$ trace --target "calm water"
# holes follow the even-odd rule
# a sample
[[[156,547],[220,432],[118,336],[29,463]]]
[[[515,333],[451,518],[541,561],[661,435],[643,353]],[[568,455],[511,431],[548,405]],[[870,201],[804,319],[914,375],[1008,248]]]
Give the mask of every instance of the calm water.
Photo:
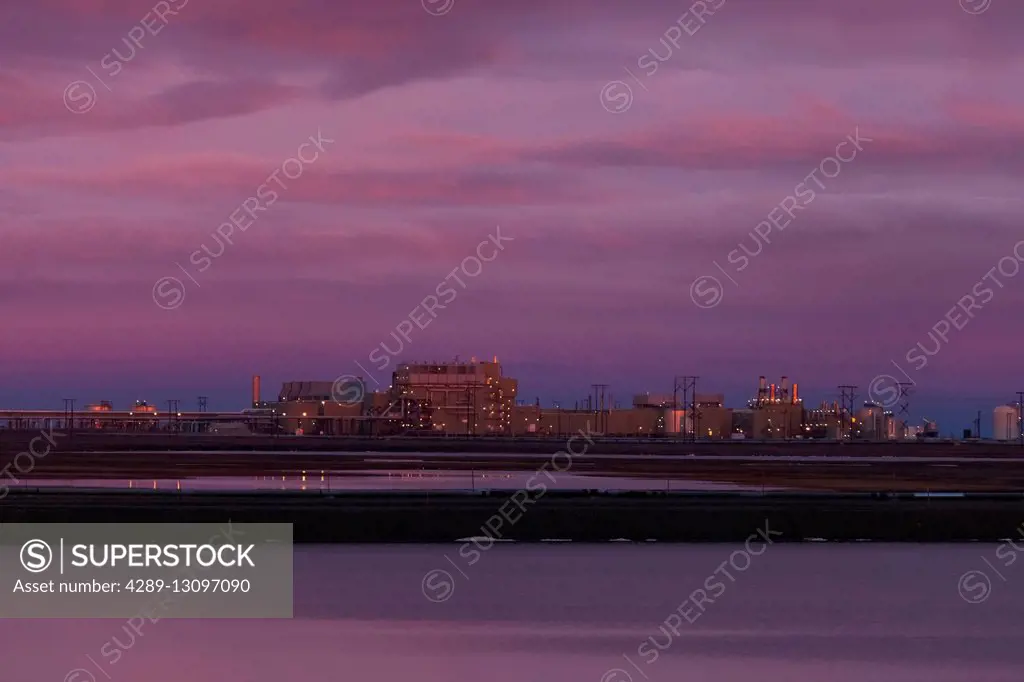
[[[617,544],[494,545],[471,566],[456,546],[350,547],[302,547],[296,552],[296,619],[289,621],[162,621],[148,625],[115,665],[104,660],[99,649],[114,637],[127,644],[121,621],[0,621],[4,682],[89,682],[93,679],[132,682],[336,682],[343,680],[402,682],[635,682],[659,680],[883,682],[1020,682],[1024,675],[1024,561],[1007,567],[992,545],[933,546],[833,545],[770,546],[741,572],[727,567],[735,582],[719,574],[726,588],[692,623],[684,622],[669,640],[657,627],[739,547],[728,545],[686,546]],[[970,604],[958,594],[958,578],[969,570],[988,570],[993,583],[989,598]],[[424,597],[423,578],[431,570],[447,570],[453,578],[443,594],[449,598],[437,604]],[[653,634],[665,649],[648,664],[637,650]],[[985,558],[1002,571],[1003,579],[991,574]]]
[[[58,487],[101,488],[118,488],[148,490],[214,491],[273,490],[318,492],[369,490],[521,490],[540,475],[533,471],[498,471],[482,472],[439,470],[377,470],[369,471],[348,471],[344,475],[309,471],[306,475],[276,476],[206,476],[176,479],[53,479],[35,478],[20,480],[17,485],[27,488]],[[741,485],[697,480],[582,475],[554,472],[555,484],[543,479],[552,488],[571,490],[589,489],[620,490],[771,491],[779,488]]]

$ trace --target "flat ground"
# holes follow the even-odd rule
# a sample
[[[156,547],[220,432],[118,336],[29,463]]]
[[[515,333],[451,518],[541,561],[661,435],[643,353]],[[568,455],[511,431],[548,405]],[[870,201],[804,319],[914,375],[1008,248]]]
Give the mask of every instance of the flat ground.
[[[744,459],[728,457],[657,457],[638,455],[577,456],[572,460],[570,473],[583,475],[718,482],[760,487],[829,491],[1024,491],[1024,458],[1006,458],[996,461],[945,458],[937,461],[910,461],[899,458],[857,461],[825,457],[795,461],[768,456]],[[309,452],[85,452],[53,451],[44,458],[36,459],[32,471],[20,474],[13,465],[10,470],[23,483],[38,478],[61,479],[179,479],[192,477],[297,475],[304,472],[360,475],[367,471],[529,471],[552,466],[551,455],[392,453],[371,452],[336,454]],[[9,451],[0,457],[0,467],[14,456]],[[568,462],[563,456],[555,462],[562,469]],[[22,457],[22,469],[29,462]]]

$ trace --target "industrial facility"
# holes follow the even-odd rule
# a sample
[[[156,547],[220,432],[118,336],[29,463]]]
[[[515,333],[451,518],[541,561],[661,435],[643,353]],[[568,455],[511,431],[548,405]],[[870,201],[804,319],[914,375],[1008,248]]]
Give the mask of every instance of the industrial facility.
[[[630,407],[617,407],[603,384],[592,385],[593,393],[572,406],[531,404],[518,399],[518,380],[504,375],[497,357],[489,361],[415,363],[398,365],[387,390],[369,392],[363,380],[285,382],[276,401],[262,402],[258,394],[258,378],[254,379],[253,407],[270,416],[274,430],[295,435],[434,435],[457,436],[558,437],[584,430],[610,437],[668,437],[692,440],[770,440],[819,439],[898,440],[932,434],[908,425],[875,403],[866,403],[859,409],[836,402],[808,410],[799,396],[798,385],[784,376],[775,384],[762,375],[744,409],[726,408],[724,394],[697,392],[696,377],[675,377],[672,393],[634,395]]]
[[[630,407],[618,408],[606,391],[607,385],[593,384],[593,393],[570,407],[549,407],[518,400],[518,381],[503,374],[499,360],[479,361],[475,358],[465,362],[399,364],[386,391],[365,391],[365,384],[355,386],[326,381],[290,382],[284,384],[276,402],[261,402],[255,394],[253,406],[271,411],[283,431],[295,434],[340,435],[429,434],[463,436],[562,436],[584,429],[610,437],[671,437],[692,440],[767,440],[822,439],[898,440],[925,434],[923,429],[909,426],[878,405],[866,402],[859,409],[836,402],[808,410],[799,396],[798,385],[784,376],[775,384],[762,375],[744,409],[725,407],[725,395],[697,392],[696,377],[676,377],[673,393],[634,395]]]
[[[205,397],[198,397],[198,410],[181,410],[178,400],[168,400],[166,410],[140,400],[126,410],[115,410],[107,400],[76,410],[74,400],[65,400],[64,410],[0,410],[0,426],[15,429],[66,425],[85,430],[235,434],[257,433],[320,436],[392,436],[396,435],[560,437],[582,430],[609,437],[672,438],[687,440],[834,440],[891,441],[939,437],[937,424],[926,419],[924,425],[912,425],[881,405],[871,402],[855,405],[853,387],[841,386],[843,399],[809,408],[800,397],[797,384],[785,376],[775,383],[761,375],[744,408],[727,408],[724,394],[697,392],[697,377],[675,377],[672,393],[635,395],[628,407],[619,407],[601,384],[592,385],[593,393],[572,406],[531,404],[519,399],[518,381],[504,374],[496,356],[490,361],[478,360],[398,364],[387,389],[371,392],[362,378],[285,382],[275,398],[263,400],[259,375],[252,378],[250,407],[240,412],[207,412]],[[1000,442],[1021,440],[1022,408],[1020,402],[994,408],[992,438]],[[980,415],[974,432],[965,431],[964,437],[979,438]]]

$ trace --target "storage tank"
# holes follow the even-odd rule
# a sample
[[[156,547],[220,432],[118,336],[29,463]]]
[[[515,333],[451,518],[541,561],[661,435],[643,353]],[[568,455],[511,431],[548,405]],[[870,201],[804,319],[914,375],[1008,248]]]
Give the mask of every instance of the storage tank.
[[[884,409],[880,406],[874,403],[866,403],[855,415],[859,427],[858,431],[860,437],[874,440],[879,440],[885,437],[885,416]]]
[[[884,412],[884,424],[885,438],[889,440],[894,440],[903,437],[904,426],[900,421],[896,419],[892,412]]]
[[[662,417],[664,428],[664,433],[669,434],[678,434],[685,433],[689,424],[686,418],[686,411],[681,409],[664,409]]]
[[[1019,414],[1017,406],[1007,405],[995,407],[993,419],[993,432],[995,440],[1004,441],[1010,441],[1017,440],[1020,436]]]

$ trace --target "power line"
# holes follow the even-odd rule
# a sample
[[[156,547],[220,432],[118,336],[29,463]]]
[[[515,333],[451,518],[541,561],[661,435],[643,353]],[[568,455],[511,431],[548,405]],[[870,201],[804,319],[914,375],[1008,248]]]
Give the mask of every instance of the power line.
[[[849,435],[852,440],[853,434],[853,421],[855,410],[855,404],[857,396],[856,392],[857,386],[853,385],[840,385],[842,407],[840,416],[841,420],[840,438],[842,439],[843,433],[846,429],[847,415],[850,417],[850,424]]]
[[[75,407],[76,399],[72,398],[64,398],[65,424],[65,428],[72,437],[74,433]]]
[[[674,410],[678,410],[680,406],[679,397],[679,392],[682,391],[682,406],[684,410],[683,429],[683,439],[689,441],[695,441],[698,433],[699,411],[696,399],[696,389],[698,376],[683,375],[674,377],[673,396],[673,404]]]
[[[593,405],[594,409],[597,414],[597,428],[599,432],[606,433],[607,429],[607,420],[606,403],[605,399],[606,395],[607,384],[592,384],[593,394],[594,400]]]

